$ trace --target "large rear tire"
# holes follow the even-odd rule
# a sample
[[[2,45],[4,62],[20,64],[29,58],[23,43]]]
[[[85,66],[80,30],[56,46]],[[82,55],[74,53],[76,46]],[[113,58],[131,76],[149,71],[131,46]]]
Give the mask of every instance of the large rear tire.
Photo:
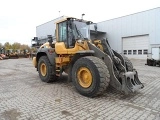
[[[100,59],[96,57],[90,56],[86,56],[88,57],[83,57],[77,60],[73,66],[72,73],[72,80],[74,85],[79,93],[83,95],[89,97],[93,97],[102,94],[106,89],[109,84],[110,78],[109,72],[107,67],[104,62]]]
[[[38,62],[38,69],[39,75],[41,79],[43,82],[48,82],[46,83],[52,82],[56,80],[57,80],[58,77],[55,75],[53,66],[51,64],[48,58],[46,57],[48,56],[41,56]]]

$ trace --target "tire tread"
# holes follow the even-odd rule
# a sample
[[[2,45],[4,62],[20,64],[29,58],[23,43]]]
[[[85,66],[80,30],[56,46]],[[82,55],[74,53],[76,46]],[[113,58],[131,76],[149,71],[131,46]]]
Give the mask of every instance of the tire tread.
[[[42,59],[46,62],[49,68],[47,69],[49,69],[47,75],[48,73],[48,79],[47,80],[43,80],[42,76],[40,75],[41,80],[48,83],[55,81],[57,77],[56,75],[52,73],[53,71],[53,67],[50,62],[47,56],[43,56],[41,57],[40,57],[39,61]],[[38,70],[39,74],[41,74],[40,71],[41,70]],[[39,66],[39,65],[38,64],[38,66]]]
[[[97,90],[94,94],[93,92],[92,95],[87,95],[85,96],[94,97],[100,95],[103,93],[104,93],[104,92],[108,86],[109,85],[110,77],[108,69],[104,62],[100,59],[96,57],[92,56],[85,56],[87,57],[83,57],[78,60],[80,62],[81,61],[90,60],[88,61],[93,62],[96,67],[98,71],[98,73],[100,77],[100,82],[99,86],[100,84],[98,91]]]

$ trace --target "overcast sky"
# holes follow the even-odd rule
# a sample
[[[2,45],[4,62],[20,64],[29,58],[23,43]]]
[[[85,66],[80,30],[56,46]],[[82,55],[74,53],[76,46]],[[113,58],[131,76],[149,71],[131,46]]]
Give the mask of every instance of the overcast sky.
[[[36,26],[37,26],[44,23],[63,15],[81,18],[81,14],[83,13],[85,14],[84,19],[89,20],[94,22],[98,22],[110,19],[127,15],[158,7],[160,7],[160,0],[0,0],[0,43],[11,42],[9,43],[17,42],[30,45],[31,41],[31,40],[35,35],[36,37]],[[60,15],[59,13],[60,10]]]

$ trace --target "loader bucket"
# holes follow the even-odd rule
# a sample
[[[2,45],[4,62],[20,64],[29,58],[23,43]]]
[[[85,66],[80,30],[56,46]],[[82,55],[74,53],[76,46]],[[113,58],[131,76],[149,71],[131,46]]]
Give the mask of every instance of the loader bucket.
[[[120,78],[122,81],[122,91],[126,94],[133,93],[139,90],[140,88],[141,90],[144,86],[139,80],[137,71],[134,70],[133,72],[127,72],[123,75],[120,76]]]
[[[114,51],[109,48],[107,44],[104,44],[102,43],[104,49],[105,47],[106,51],[102,51],[98,48],[90,43],[88,43],[90,49],[93,50],[94,50],[94,56],[99,57],[97,58],[103,59],[104,63],[105,63],[109,70],[110,76],[110,82],[109,84],[113,87],[119,91],[120,91],[126,94],[134,93],[140,89],[142,89],[144,86],[140,81],[138,77],[138,74],[136,70],[131,68],[134,66],[130,67],[132,66],[129,67],[124,58],[121,55]],[[118,58],[113,57],[113,55],[117,57]],[[128,66],[128,70],[127,67],[127,65]],[[117,61],[119,62],[114,62]],[[107,49],[108,47],[108,51]]]

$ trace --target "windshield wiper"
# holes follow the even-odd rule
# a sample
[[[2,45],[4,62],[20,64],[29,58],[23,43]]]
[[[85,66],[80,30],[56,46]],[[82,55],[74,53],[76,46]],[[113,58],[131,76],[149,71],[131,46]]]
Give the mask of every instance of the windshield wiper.
[[[81,30],[77,30],[80,36],[84,39],[84,38],[81,32],[79,31]]]
[[[78,34],[80,37],[80,38],[84,39],[84,38],[81,32],[80,31],[79,29],[78,31],[76,24],[75,26],[76,30]]]

